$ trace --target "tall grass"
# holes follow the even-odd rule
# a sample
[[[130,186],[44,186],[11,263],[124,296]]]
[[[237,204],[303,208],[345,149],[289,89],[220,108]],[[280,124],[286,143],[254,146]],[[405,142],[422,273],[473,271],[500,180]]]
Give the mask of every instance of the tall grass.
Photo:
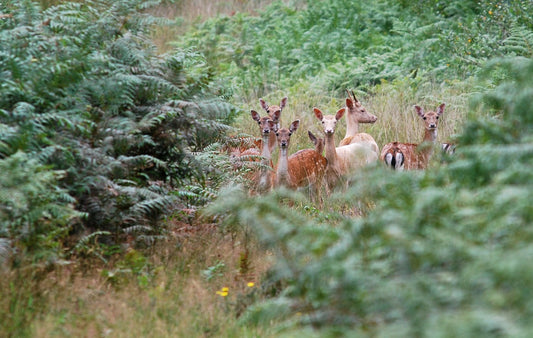
[[[260,278],[271,264],[268,257],[251,239],[229,233],[224,234],[213,226],[188,226],[180,222],[174,222],[174,238],[158,244],[151,254],[130,249],[125,256],[115,258],[114,262],[106,265],[96,262],[90,263],[90,270],[85,266],[70,264],[52,269],[36,268],[29,270],[16,270],[4,275],[0,282],[0,336],[26,336],[39,337],[62,336],[90,337],[101,336],[128,337],[134,336],[151,337],[215,336],[220,337],[251,336],[269,336],[264,328],[248,328],[237,325],[236,309],[242,309],[261,294]],[[226,297],[217,294],[224,286],[229,289]]]

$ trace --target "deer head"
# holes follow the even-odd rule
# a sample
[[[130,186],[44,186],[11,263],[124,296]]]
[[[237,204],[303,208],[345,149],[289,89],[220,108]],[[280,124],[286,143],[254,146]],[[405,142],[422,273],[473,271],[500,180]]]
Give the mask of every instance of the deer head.
[[[277,129],[276,131],[276,135],[278,143],[278,145],[282,151],[287,150],[290,144],[290,138],[293,133],[298,129],[300,121],[296,120],[291,123],[291,124],[289,128],[285,128]]]
[[[259,100],[262,108],[272,117],[274,113],[278,110],[281,112],[286,105],[288,100],[287,96],[286,98],[285,96],[281,101],[279,106],[274,105],[270,106],[266,103],[266,101],[261,98]]]
[[[357,100],[353,91],[350,93],[347,89],[348,97],[346,100],[346,106],[348,110],[349,115],[353,115],[358,123],[375,123],[378,117],[368,112],[365,107],[362,106],[361,102]]]
[[[262,136],[266,136],[270,134],[270,132],[273,132],[275,128],[275,125],[279,122],[279,118],[282,110],[278,110],[271,116],[260,117],[259,112],[258,114],[255,110],[251,110],[251,115],[253,120],[254,120],[258,123]]]
[[[335,131],[337,122],[342,118],[345,112],[344,108],[339,109],[336,114],[337,115],[324,115],[319,109],[315,107],[313,110],[315,114],[316,118],[320,120],[322,124],[324,129],[324,133],[327,135],[332,135]]]
[[[437,129],[439,117],[443,114],[445,106],[445,103],[443,103],[438,107],[436,112],[430,111],[426,112],[425,113],[423,108],[417,105],[414,106],[415,109],[418,115],[424,120],[425,128],[425,129],[429,131],[433,131]]]

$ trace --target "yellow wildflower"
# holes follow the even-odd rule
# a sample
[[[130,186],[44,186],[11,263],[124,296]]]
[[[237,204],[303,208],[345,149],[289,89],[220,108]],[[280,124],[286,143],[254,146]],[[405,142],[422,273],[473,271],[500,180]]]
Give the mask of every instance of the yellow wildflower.
[[[254,287],[255,283],[253,282],[248,282],[247,285],[249,287]]]
[[[229,288],[228,287],[224,287],[220,290],[215,292],[217,293],[215,294],[221,295],[219,296],[225,297],[227,296],[229,292]]]
[[[489,10],[488,14],[489,12],[489,15],[492,15],[493,14],[492,10]]]

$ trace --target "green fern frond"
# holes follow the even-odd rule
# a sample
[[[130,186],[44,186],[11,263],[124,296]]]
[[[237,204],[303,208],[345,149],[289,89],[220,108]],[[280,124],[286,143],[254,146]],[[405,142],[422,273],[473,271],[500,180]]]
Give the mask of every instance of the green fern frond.
[[[517,25],[513,25],[510,32],[510,36],[505,39],[502,46],[503,52],[518,56],[531,57],[533,56],[533,30],[526,28],[528,27]]]

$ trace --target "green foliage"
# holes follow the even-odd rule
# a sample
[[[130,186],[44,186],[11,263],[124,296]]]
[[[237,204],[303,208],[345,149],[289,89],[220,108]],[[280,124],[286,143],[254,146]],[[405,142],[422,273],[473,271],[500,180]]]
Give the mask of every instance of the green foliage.
[[[59,188],[57,182],[65,172],[53,171],[21,152],[17,152],[12,156],[0,160],[0,223],[0,246],[0,264],[4,263],[10,256],[10,247],[19,252],[13,253],[28,253],[37,261],[55,262],[62,254],[60,243],[64,240],[74,221],[79,220],[82,214],[74,210],[75,200],[64,190]]]
[[[533,113],[529,103],[533,86],[533,61],[521,58],[494,61],[491,67],[504,68],[507,79],[478,99],[477,104],[499,116],[471,117],[460,137],[460,146],[449,164],[419,172],[391,172],[383,168],[369,168],[356,174],[349,189],[326,200],[325,205],[330,218],[314,218],[304,209],[297,208],[301,195],[277,191],[254,200],[244,199],[240,191],[234,189],[220,194],[222,198],[210,210],[224,216],[227,226],[252,228],[266,247],[276,253],[277,261],[266,283],[284,285],[269,301],[251,306],[242,318],[244,323],[262,323],[276,321],[292,335],[302,335],[309,327],[325,334],[386,336],[529,336],[533,330],[530,320],[533,301],[528,288],[532,280],[530,264],[533,216],[530,194],[533,188],[531,130]]]
[[[165,20],[148,16],[144,10],[157,3],[137,0],[62,2],[43,11],[32,1],[6,1],[0,5],[0,60],[0,158],[8,159],[21,150],[41,164],[66,173],[56,183],[56,189],[65,189],[76,201],[68,201],[88,215],[83,224],[93,231],[109,231],[113,236],[99,238],[116,241],[128,235],[136,235],[141,243],[150,244],[164,232],[159,221],[183,205],[180,197],[170,192],[177,187],[197,184],[208,190],[204,162],[194,154],[222,137],[235,115],[235,108],[212,95],[210,75],[203,56],[184,49],[159,57],[147,38],[151,25],[162,24]]]
[[[476,73],[480,66],[491,57],[513,54],[528,56],[531,50],[524,46],[533,27],[531,6],[522,1],[451,1],[401,2],[384,0],[361,4],[343,0],[307,2],[305,9],[295,10],[290,6],[276,1],[257,16],[238,15],[212,19],[198,25],[195,30],[180,38],[176,45],[195,49],[205,55],[215,74],[231,84],[232,90],[241,92],[245,95],[260,97],[274,90],[286,90],[302,79],[309,79],[329,91],[342,92],[347,88],[359,87],[365,89],[383,81],[408,76],[430,76],[436,78],[462,78]]]

